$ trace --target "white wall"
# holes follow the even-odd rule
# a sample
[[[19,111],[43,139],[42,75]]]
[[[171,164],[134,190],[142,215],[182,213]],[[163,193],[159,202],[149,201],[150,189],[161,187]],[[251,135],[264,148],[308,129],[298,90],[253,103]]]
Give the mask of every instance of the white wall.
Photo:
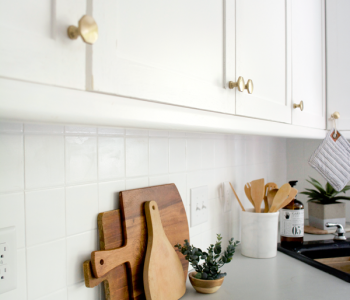
[[[98,246],[96,216],[100,212],[118,208],[117,191],[174,182],[177,186],[187,211],[190,203],[190,188],[208,184],[209,192],[209,222],[190,229],[191,241],[194,245],[204,248],[215,241],[215,233],[222,233],[226,242],[232,236],[239,240],[240,209],[235,199],[230,213],[223,213],[218,191],[219,185],[224,181],[231,181],[246,208],[250,206],[243,189],[246,182],[263,177],[267,181],[274,181],[280,185],[286,182],[286,140],[266,137],[195,134],[191,133],[127,129],[28,124],[16,124],[0,123],[0,228],[15,225],[17,229],[18,249],[18,289],[0,295],[0,300],[50,300],[77,300],[102,299],[100,288],[86,289],[83,281],[82,264]]]
[[[296,187],[300,193],[306,189],[304,188],[312,188],[314,187],[305,180],[310,177],[314,178],[324,185],[325,185],[326,181],[319,173],[308,164],[309,159],[315,150],[316,150],[323,140],[293,139],[287,139],[287,174],[288,180],[299,180],[297,187]],[[308,218],[308,209],[307,196],[303,195],[298,195],[298,199],[304,203],[305,209],[305,218]],[[346,214],[348,222],[350,221],[350,202],[345,200],[346,206]],[[350,196],[350,192],[347,192],[347,196]]]

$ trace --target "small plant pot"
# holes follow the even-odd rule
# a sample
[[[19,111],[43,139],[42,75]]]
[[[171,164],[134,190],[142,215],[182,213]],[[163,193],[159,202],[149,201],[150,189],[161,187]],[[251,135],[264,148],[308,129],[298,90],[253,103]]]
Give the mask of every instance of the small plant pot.
[[[189,274],[189,278],[192,285],[195,290],[200,293],[207,294],[215,293],[221,286],[224,280],[224,277],[214,280],[206,280],[198,279],[194,277],[197,273],[198,272],[192,272]]]
[[[309,221],[309,225],[313,227],[325,230],[330,229],[324,225],[329,222],[340,224],[345,226],[346,222],[345,209],[345,203],[341,202],[338,202],[330,204],[322,204],[316,201],[310,201],[308,205]]]

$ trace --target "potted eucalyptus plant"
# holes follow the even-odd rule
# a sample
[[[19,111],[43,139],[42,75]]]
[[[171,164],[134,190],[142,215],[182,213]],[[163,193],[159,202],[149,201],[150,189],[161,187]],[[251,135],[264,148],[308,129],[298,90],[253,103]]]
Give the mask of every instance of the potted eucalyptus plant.
[[[197,292],[207,294],[216,292],[222,285],[224,278],[227,274],[221,272],[220,268],[231,261],[235,252],[235,248],[240,243],[231,238],[226,250],[221,254],[222,248],[221,244],[222,238],[220,234],[217,234],[217,240],[215,244],[211,244],[207,249],[207,252],[203,252],[201,249],[189,244],[187,239],[183,245],[178,244],[174,246],[184,255],[186,260],[188,260],[196,272],[191,272],[189,275],[190,282]],[[203,263],[200,263],[202,259]]]
[[[345,207],[345,202],[338,202],[338,200],[350,200],[350,197],[343,195],[338,194],[344,193],[350,189],[349,185],[345,186],[344,189],[338,192],[327,182],[324,189],[321,184],[321,183],[314,179],[310,177],[310,180],[306,180],[315,188],[313,189],[304,189],[307,190],[299,194],[307,195],[309,199],[308,209],[309,217],[309,225],[323,230],[329,229],[324,225],[328,222],[342,224],[344,227],[346,222]]]

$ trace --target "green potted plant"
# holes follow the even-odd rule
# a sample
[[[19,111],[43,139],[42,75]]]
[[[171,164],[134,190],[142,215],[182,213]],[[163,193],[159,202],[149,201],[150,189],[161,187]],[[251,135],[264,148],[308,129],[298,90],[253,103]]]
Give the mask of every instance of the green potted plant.
[[[318,181],[310,177],[310,180],[306,180],[316,189],[304,189],[307,190],[299,194],[307,195],[309,199],[308,200],[309,225],[323,230],[329,229],[324,225],[328,222],[342,224],[344,227],[346,222],[345,209],[345,202],[338,202],[338,200],[350,200],[350,198],[343,195],[339,195],[340,193],[344,193],[350,189],[349,185],[345,186],[344,189],[338,192],[327,182],[324,189]]]
[[[189,275],[190,282],[197,292],[207,294],[216,292],[222,285],[224,278],[227,274],[221,272],[220,268],[231,261],[235,252],[235,248],[239,243],[237,240],[235,243],[233,238],[230,239],[226,250],[221,254],[222,248],[221,244],[222,238],[220,234],[217,234],[217,240],[215,244],[211,244],[207,249],[207,252],[203,252],[201,249],[189,244],[188,240],[184,240],[184,246],[179,244],[175,245],[190,263],[196,272],[191,272]],[[199,262],[203,259],[203,263]]]

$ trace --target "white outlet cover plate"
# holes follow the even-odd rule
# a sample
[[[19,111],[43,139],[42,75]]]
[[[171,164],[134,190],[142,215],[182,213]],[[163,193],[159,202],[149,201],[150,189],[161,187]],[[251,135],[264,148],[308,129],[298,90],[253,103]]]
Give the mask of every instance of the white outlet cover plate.
[[[206,222],[208,221],[208,187],[206,186],[202,186],[200,187],[192,188],[190,192],[191,200],[191,204],[190,208],[191,214],[191,227],[193,227]]]
[[[0,229],[0,294],[7,292],[11,290],[16,289],[17,285],[17,255],[16,236],[16,232],[15,227],[8,227]]]

